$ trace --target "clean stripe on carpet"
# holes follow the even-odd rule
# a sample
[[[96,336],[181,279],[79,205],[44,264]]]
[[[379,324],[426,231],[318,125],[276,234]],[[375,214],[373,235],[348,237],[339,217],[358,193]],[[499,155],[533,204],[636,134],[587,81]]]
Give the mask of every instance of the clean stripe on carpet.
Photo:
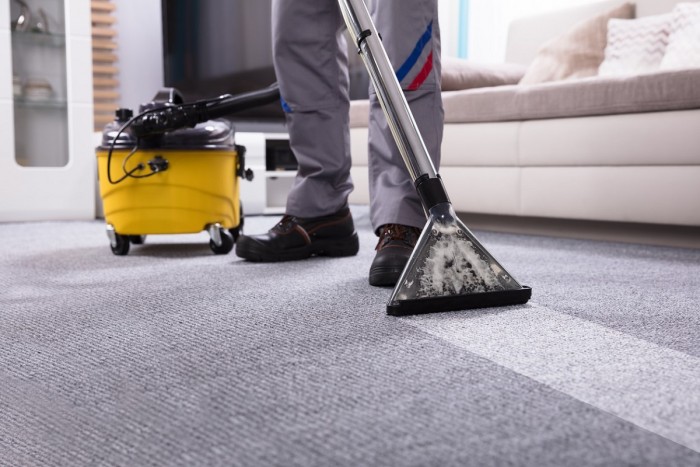
[[[406,323],[492,361],[641,427],[696,451],[700,450],[700,358],[659,346],[600,325],[532,303],[527,307],[509,308],[414,316],[406,319]]]

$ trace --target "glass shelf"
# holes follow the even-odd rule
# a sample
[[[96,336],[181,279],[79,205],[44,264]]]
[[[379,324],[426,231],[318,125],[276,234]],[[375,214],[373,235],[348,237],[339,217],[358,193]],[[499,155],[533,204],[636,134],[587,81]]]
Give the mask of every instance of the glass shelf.
[[[27,31],[12,31],[12,37],[13,43],[22,44],[26,44],[47,47],[53,47],[60,48],[65,46],[66,39],[64,34],[48,33],[43,33]]]
[[[49,32],[42,32],[38,29],[14,30],[10,32],[11,40],[13,91],[15,159],[19,165],[27,167],[63,167],[69,163],[69,136],[67,90],[67,46],[70,41],[65,32],[65,0],[30,0],[29,24],[34,26],[39,22],[45,27],[50,27]],[[20,13],[17,8],[20,3],[12,1],[10,14],[11,18],[17,18]],[[47,147],[47,140],[52,143]]]
[[[14,100],[15,105],[19,107],[29,108],[46,109],[67,109],[67,102],[63,100],[49,99],[28,99],[24,97],[15,97]]]

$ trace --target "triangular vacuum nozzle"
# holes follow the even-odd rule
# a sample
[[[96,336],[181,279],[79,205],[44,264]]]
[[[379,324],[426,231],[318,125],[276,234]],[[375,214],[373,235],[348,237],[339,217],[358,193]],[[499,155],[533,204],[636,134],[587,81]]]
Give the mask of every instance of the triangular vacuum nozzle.
[[[352,39],[357,45],[399,151],[414,182],[423,206],[428,213],[428,221],[387,305],[388,315],[403,315],[520,304],[526,303],[531,295],[531,289],[520,285],[487,251],[456,216],[440,178],[435,169],[401,86],[368,10],[363,0],[339,0],[339,5]]]
[[[448,201],[430,208],[428,221],[398,282],[387,305],[387,314],[397,316],[521,304],[527,303],[531,296],[531,288],[519,284],[489,253],[457,217],[451,205]]]

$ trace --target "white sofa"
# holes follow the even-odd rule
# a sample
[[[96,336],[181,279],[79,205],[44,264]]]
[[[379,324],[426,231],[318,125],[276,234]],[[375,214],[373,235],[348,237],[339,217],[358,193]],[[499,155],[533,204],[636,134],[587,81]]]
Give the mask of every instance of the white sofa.
[[[586,86],[594,87],[597,77],[527,86],[517,85],[444,92],[445,123],[440,172],[455,208],[458,212],[505,216],[625,222],[700,227],[700,70],[691,70],[672,76],[660,75],[617,79],[588,100]],[[623,0],[616,0],[581,6],[534,17],[519,19],[510,25],[506,61],[528,65],[545,41],[562,33],[576,23],[620,4]],[[351,113],[354,192],[351,203],[368,203],[366,101],[353,102]],[[636,17],[670,12],[677,2],[665,0],[629,0],[636,4]],[[635,86],[644,90],[647,101],[625,102],[625,92]],[[693,94],[690,98],[676,92],[678,82]],[[499,108],[512,106],[510,117],[499,115]],[[611,112],[600,112],[601,107],[614,108]],[[629,99],[634,100],[636,94],[630,91]],[[583,85],[583,91],[570,88]]]

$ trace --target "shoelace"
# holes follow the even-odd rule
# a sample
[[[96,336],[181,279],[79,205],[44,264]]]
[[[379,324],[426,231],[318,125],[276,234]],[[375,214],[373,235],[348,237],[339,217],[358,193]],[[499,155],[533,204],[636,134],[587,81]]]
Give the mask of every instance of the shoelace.
[[[293,225],[298,223],[298,219],[294,216],[288,215],[285,214],[281,220],[278,223],[272,230],[282,232],[288,232],[293,226]]]
[[[411,247],[414,247],[419,234],[418,229],[397,224],[388,224],[380,231],[380,238],[376,248],[377,250],[385,246],[393,241],[400,241]]]

